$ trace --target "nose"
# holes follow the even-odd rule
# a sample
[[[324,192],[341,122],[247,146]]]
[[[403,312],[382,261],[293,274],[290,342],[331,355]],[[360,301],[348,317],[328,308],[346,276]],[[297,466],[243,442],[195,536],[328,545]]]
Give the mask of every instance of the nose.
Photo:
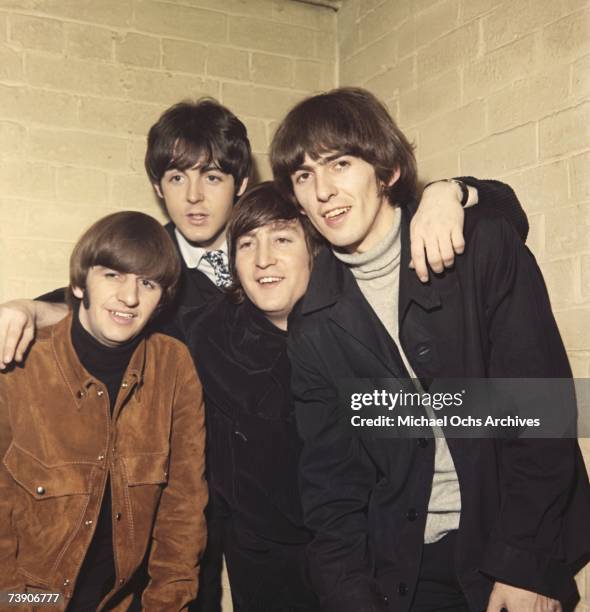
[[[257,267],[263,269],[268,267],[277,262],[274,256],[272,246],[269,240],[265,239],[261,239],[257,245],[255,261]]]
[[[315,180],[316,194],[317,199],[322,202],[327,202],[336,194],[336,188],[326,168],[321,168],[316,174]]]
[[[188,180],[187,189],[187,200],[192,204],[197,203],[203,199],[202,193],[201,182],[201,177],[194,177],[190,176]]]
[[[117,294],[118,299],[128,307],[133,307],[138,305],[139,301],[139,291],[136,279],[131,275],[126,275],[122,281]]]

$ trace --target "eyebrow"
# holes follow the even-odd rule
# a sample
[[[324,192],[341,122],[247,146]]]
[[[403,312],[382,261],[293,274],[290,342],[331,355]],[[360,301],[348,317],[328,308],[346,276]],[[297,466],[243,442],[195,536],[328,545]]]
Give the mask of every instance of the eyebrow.
[[[332,153],[328,155],[322,156],[320,155],[317,162],[320,166],[330,163],[343,156],[348,155],[348,152],[338,152]],[[302,170],[307,170],[305,171],[313,170],[313,167],[303,163],[297,167],[294,172]]]

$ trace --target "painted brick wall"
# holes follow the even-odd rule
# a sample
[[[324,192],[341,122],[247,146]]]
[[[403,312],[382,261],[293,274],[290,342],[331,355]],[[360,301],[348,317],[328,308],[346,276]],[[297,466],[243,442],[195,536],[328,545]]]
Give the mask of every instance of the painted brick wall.
[[[338,16],[339,84],[365,86],[386,102],[400,126],[416,143],[421,178],[426,181],[445,176],[472,174],[482,177],[498,177],[510,183],[516,190],[530,218],[531,230],[528,242],[543,270],[558,323],[576,376],[590,377],[590,2],[584,0],[346,0]],[[590,612],[590,573],[578,577],[583,599],[579,611]],[[585,458],[590,465],[590,445],[584,440]]]
[[[126,208],[140,209],[164,219],[143,170],[146,131],[166,107],[184,98],[211,95],[226,104],[247,123],[261,178],[270,178],[266,151],[275,122],[300,98],[335,84],[336,18],[332,11],[281,0],[0,0],[0,301],[19,296],[33,296],[66,282],[68,257],[73,243],[84,228],[103,214]]]

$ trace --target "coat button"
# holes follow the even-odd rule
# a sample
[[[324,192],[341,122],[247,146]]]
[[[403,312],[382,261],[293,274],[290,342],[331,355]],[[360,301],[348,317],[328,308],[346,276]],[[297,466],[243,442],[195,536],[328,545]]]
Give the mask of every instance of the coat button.
[[[76,394],[76,396],[78,399],[82,399],[85,395],[85,392],[83,390],[79,390]]]
[[[101,389],[100,388],[97,392],[98,397],[102,397],[104,395],[104,391]]]
[[[129,385],[127,381],[123,381],[121,385],[122,388],[124,389],[128,388]]]
[[[63,586],[68,586],[70,584],[70,580],[69,579],[65,579],[63,583]]]
[[[118,521],[120,521],[122,517],[122,514],[118,512],[115,515],[115,519]]]
[[[101,454],[101,456],[100,454],[97,458],[98,461],[103,461],[105,457],[105,456]]]
[[[407,519],[411,522],[415,521],[418,517],[418,513],[415,508],[411,508],[407,511],[406,515]]]
[[[425,438],[419,438],[418,441],[418,446],[421,448],[426,448],[428,445],[428,440]]]
[[[400,582],[398,586],[398,592],[400,596],[404,596],[407,595],[408,591],[408,588],[406,583],[404,582]]]
[[[37,486],[36,489],[36,493],[39,495],[44,495],[46,491],[44,487],[42,486]]]
[[[382,599],[383,603],[387,606],[389,602],[389,599],[387,595],[382,595]]]
[[[121,578],[119,581],[119,584],[122,585],[124,584],[126,579],[125,578]]]
[[[91,520],[86,520],[84,524],[88,527],[92,525],[93,523],[93,521]]]

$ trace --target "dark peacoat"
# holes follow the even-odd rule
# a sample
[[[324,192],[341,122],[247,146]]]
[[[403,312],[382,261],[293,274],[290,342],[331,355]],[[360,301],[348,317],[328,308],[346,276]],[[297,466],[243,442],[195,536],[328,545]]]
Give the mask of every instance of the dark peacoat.
[[[298,426],[304,441],[300,471],[302,499],[306,523],[316,534],[309,548],[312,577],[324,611],[365,612],[389,609],[408,611],[418,575],[433,472],[434,448],[432,439],[373,439],[341,435],[337,405],[339,381],[346,378],[397,378],[406,374],[397,347],[365,299],[350,271],[326,249],[316,259],[308,292],[289,318],[289,352]],[[482,208],[466,214],[465,231],[467,249],[452,268],[422,285],[409,268],[409,212],[403,211],[399,303],[400,342],[416,374],[424,380],[459,377],[570,377],[571,372],[537,264],[512,227],[505,220]],[[484,610],[494,579],[564,600],[577,596],[573,575],[584,562],[590,549],[590,488],[580,451],[576,440],[447,439],[460,482],[462,508],[455,560],[457,575],[472,610]]]

